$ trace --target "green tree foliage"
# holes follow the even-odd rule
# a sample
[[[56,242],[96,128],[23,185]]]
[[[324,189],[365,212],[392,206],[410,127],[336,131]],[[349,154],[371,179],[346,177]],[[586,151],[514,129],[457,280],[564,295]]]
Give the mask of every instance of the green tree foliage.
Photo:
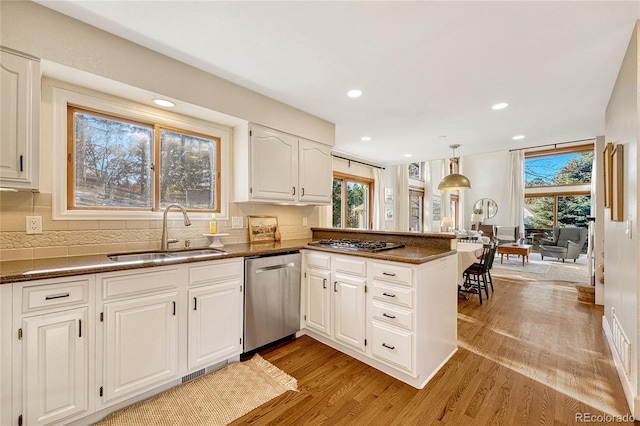
[[[576,196],[558,196],[556,207],[554,197],[533,197],[525,199],[525,207],[532,216],[525,218],[525,225],[526,229],[551,229],[553,225],[553,214],[557,207],[557,226],[566,226],[587,227],[586,217],[590,215],[591,205],[591,197],[587,195],[578,195]],[[579,154],[569,159],[556,175],[542,175],[533,173],[529,170],[526,174],[534,178],[524,184],[529,187],[551,185],[555,186],[591,182],[593,158],[593,152]]]

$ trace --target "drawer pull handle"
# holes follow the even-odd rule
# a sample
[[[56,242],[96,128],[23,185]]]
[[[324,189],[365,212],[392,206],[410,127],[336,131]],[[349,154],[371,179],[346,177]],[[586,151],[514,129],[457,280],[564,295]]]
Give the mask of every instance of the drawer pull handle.
[[[327,281],[325,277],[323,280],[323,289],[326,289],[327,288],[326,283]]]
[[[394,273],[383,272],[383,275],[388,276],[394,277],[397,275]]]
[[[64,293],[62,294],[47,296],[46,295],[45,300],[51,300],[56,299],[69,297],[71,295],[68,293]]]
[[[395,319],[396,317],[397,316],[390,315],[386,313],[381,314],[385,317],[392,319]]]
[[[173,306],[173,316],[177,315],[176,314],[176,302],[174,301],[172,302]]]
[[[334,292],[337,292],[337,281],[335,281],[334,284]]]
[[[194,311],[197,310],[197,299],[198,298],[194,297]]]
[[[396,348],[393,346],[387,345],[386,343],[382,343],[382,346],[391,350],[393,350]]]
[[[395,294],[391,294],[384,292],[383,291],[383,296],[392,297],[396,297],[396,295]]]

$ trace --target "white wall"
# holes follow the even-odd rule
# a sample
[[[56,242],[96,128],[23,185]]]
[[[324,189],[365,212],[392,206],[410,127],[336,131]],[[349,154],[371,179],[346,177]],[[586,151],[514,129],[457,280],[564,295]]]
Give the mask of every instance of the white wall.
[[[638,289],[638,281],[640,260],[638,256],[637,218],[638,204],[637,190],[638,164],[637,152],[639,115],[638,106],[638,61],[640,57],[638,49],[638,25],[636,25],[606,110],[606,129],[605,134],[606,142],[624,145],[624,219],[632,222],[634,229],[630,240],[625,234],[625,222],[611,222],[606,209],[604,215],[604,234],[605,292],[604,297],[605,315],[608,325],[612,325],[612,309],[631,342],[632,353],[631,374],[627,384],[636,396],[639,392],[638,369],[640,362],[638,348],[638,309],[640,293]],[[636,400],[633,412],[634,416],[640,416],[640,404]],[[622,376],[623,388],[626,379]]]
[[[465,191],[464,198],[464,215],[463,221],[465,229],[471,229],[471,214],[473,210],[473,206],[478,199],[485,198],[491,198],[497,203],[498,209],[496,216],[486,220],[483,224],[511,226],[509,215],[509,180],[510,154],[507,150],[496,152],[463,157],[464,167],[463,174],[471,181],[471,189]]]

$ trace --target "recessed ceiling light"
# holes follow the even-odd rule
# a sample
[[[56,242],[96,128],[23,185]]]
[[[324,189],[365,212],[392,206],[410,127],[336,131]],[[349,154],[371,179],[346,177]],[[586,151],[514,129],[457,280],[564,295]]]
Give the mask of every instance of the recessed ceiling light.
[[[360,139],[363,141],[370,141],[372,138],[368,136],[364,136]]]
[[[174,103],[168,100],[162,99],[154,99],[153,102],[157,105],[164,107],[174,107],[175,105]]]
[[[404,154],[404,157],[412,157],[412,154]]]
[[[513,140],[520,140],[525,138],[525,135],[517,135],[512,137]]]
[[[491,108],[494,110],[500,110],[506,108],[508,105],[508,103],[504,103],[498,103],[492,106]]]
[[[347,92],[347,96],[351,97],[352,98],[357,98],[361,96],[362,95],[362,91],[358,89],[352,89]]]

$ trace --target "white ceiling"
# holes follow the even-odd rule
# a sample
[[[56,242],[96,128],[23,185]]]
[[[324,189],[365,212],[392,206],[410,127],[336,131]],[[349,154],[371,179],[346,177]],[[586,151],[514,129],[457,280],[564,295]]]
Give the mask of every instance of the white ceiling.
[[[296,1],[286,2],[264,1],[41,1],[41,4],[335,123],[337,150],[385,164],[449,157],[449,144],[460,144],[457,156],[585,139],[604,134],[604,112],[636,19],[640,18],[640,1],[376,1]],[[358,99],[347,98],[346,91],[357,87],[365,93]],[[508,102],[511,106],[498,112],[489,107],[498,102]],[[522,141],[511,140],[517,134],[527,135]],[[361,136],[370,136],[372,141],[362,142]]]

